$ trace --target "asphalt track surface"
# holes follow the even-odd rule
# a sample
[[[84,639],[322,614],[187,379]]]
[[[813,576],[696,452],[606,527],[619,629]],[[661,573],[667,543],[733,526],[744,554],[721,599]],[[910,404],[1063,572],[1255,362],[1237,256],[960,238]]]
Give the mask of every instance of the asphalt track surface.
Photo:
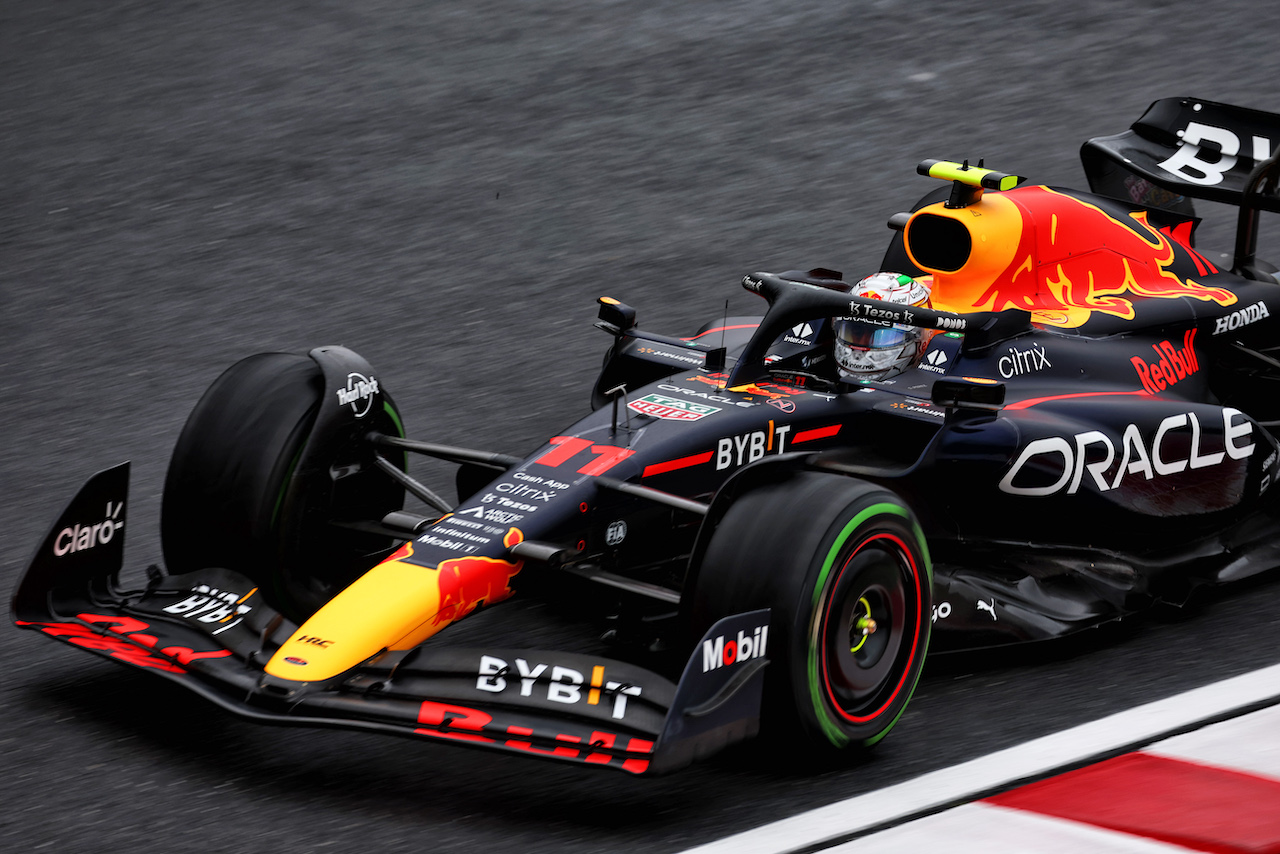
[[[608,340],[590,327],[599,294],[637,305],[645,328],[685,335],[724,310],[745,314],[758,304],[736,284],[742,272],[825,265],[855,275],[878,268],[890,216],[933,187],[913,169],[924,157],[971,158],[1051,184],[1082,184],[1076,149],[1086,137],[1123,130],[1154,98],[1186,94],[1280,112],[1275,5],[1264,2],[1032,2],[1008,9],[965,2],[683,2],[27,3],[4,0],[0,13],[0,588],[10,591],[44,529],[87,475],[123,459],[134,460],[127,561],[135,569],[160,560],[157,522],[164,465],[189,408],[224,366],[251,352],[345,344],[377,366],[417,437],[521,454],[585,411],[592,373]],[[747,746],[675,776],[650,780],[362,734],[266,728],[240,721],[161,682],[14,629],[0,633],[0,850],[368,850],[675,851],[1280,660],[1280,582],[1231,589],[1178,620],[1152,618],[1038,661],[976,660],[931,667],[901,725],[866,764],[836,769],[793,768]],[[1230,247],[1230,218],[1201,232],[1201,249]]]

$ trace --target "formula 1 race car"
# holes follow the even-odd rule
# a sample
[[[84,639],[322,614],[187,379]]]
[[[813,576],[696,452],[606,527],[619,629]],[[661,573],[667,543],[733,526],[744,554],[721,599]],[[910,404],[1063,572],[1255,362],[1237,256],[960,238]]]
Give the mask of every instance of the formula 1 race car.
[[[596,325],[613,337],[586,416],[523,458],[408,439],[381,374],[343,347],[251,356],[228,369],[197,404],[178,440],[166,478],[161,523],[165,570],[151,568],[144,590],[120,590],[129,464],[92,477],[48,532],[12,599],[15,624],[170,679],[237,713],[263,722],[352,727],[648,773],[670,770],[765,729],[832,748],[868,747],[886,736],[908,703],[929,650],[950,651],[1061,637],[1280,564],[1277,429],[1280,425],[1280,280],[1255,254],[1259,211],[1278,211],[1280,116],[1182,97],[1157,101],[1127,133],[1087,141],[1081,153],[1093,193],[1045,187],[965,162],[925,161],[918,171],[948,183],[900,215],[881,269],[931,284],[931,302],[913,305],[858,294],[833,270],[746,275],[742,285],[768,302],[763,316],[718,318],[685,339],[640,330],[633,308],[602,297]],[[515,596],[585,600],[590,617],[612,614],[618,654],[448,644],[451,623]],[[894,376],[854,380],[831,356],[843,321],[863,321],[891,336],[928,332],[917,359]],[[1240,218],[1232,269],[1193,249],[1192,197],[1236,205]],[[456,464],[457,503],[446,500],[407,472],[409,452]]]

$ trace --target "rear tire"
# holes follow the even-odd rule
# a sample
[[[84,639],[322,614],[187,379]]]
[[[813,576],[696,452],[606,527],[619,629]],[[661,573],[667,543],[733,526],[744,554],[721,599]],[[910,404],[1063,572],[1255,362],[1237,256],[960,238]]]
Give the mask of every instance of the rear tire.
[[[194,408],[176,444],[165,482],[161,523],[162,548],[169,573],[180,574],[218,565],[247,575],[278,608],[297,621],[306,618],[395,546],[391,538],[335,527],[333,521],[376,520],[403,505],[403,490],[388,477],[372,467],[372,445],[356,440],[335,448],[328,465],[301,473],[297,467],[315,427],[325,386],[321,369],[311,357],[271,352],[248,357],[232,366],[217,379]],[[400,419],[388,397],[383,412],[371,413],[368,428],[401,436]],[[391,454],[387,457],[403,467],[403,454]]]
[[[690,614],[694,635],[725,615],[768,606],[771,612],[762,730],[777,737],[799,732],[809,743],[837,749],[870,747],[886,736],[906,708],[922,670],[930,634],[932,598],[930,561],[924,538],[915,517],[898,496],[881,487],[835,474],[798,472],[782,482],[758,486],[736,499],[720,520],[697,567]]]

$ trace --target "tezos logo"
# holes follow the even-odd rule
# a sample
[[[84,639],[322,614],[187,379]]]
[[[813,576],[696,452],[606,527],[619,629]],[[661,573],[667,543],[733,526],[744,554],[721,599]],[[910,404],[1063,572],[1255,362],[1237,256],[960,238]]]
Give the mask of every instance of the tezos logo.
[[[353,372],[348,374],[346,389],[341,388],[336,390],[340,405],[350,405],[356,418],[361,418],[368,414],[372,405],[373,397],[379,392],[379,384],[375,378]]]
[[[736,640],[726,640],[723,635],[710,640],[704,640],[702,646],[702,664],[704,673],[737,663],[765,656],[767,647],[768,625],[756,627],[750,635],[739,630]]]
[[[110,542],[118,530],[124,526],[124,522],[118,519],[125,503],[123,501],[115,503],[108,501],[103,521],[90,525],[76,525],[66,528],[59,532],[55,539],[53,549],[55,555],[61,557],[67,554],[87,550]]]

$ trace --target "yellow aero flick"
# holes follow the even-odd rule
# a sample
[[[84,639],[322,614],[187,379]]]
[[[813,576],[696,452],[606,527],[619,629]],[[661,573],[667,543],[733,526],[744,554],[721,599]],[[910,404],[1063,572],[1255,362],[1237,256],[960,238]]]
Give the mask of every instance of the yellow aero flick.
[[[967,161],[960,163],[938,160],[925,160],[916,167],[919,174],[943,180],[956,181],[972,186],[992,190],[1006,191],[1012,189],[1025,179],[1021,176],[999,172],[985,168],[969,166]]]

